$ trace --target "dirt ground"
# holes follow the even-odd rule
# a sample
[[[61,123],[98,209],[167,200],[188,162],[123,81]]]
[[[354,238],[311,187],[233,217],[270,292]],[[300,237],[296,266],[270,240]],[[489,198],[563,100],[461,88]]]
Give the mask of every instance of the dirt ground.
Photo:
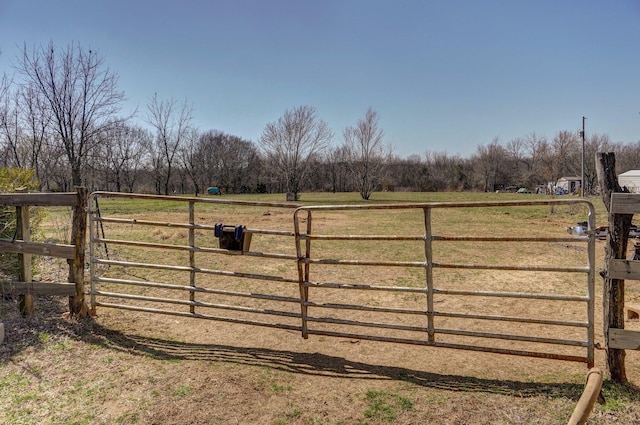
[[[90,424],[429,424],[565,424],[582,390],[586,368],[582,364],[453,350],[319,337],[306,340],[291,332],[196,320],[104,309],[90,322],[78,322],[68,318],[58,300],[39,300],[40,314],[28,321],[11,315],[5,317],[6,339],[1,348],[0,386],[5,394],[0,402],[0,423],[17,424],[85,423]],[[628,353],[630,386],[624,388],[605,381],[604,394],[608,404],[596,405],[589,424],[631,424],[640,422],[638,352]],[[597,366],[604,366],[603,352],[597,352]]]

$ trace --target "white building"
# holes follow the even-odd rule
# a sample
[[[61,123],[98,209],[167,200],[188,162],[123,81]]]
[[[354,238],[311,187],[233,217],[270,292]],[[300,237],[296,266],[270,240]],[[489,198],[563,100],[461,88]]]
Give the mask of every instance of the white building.
[[[640,193],[640,170],[629,170],[629,171],[622,173],[618,175],[618,182],[621,187],[625,187],[626,186],[631,193]]]

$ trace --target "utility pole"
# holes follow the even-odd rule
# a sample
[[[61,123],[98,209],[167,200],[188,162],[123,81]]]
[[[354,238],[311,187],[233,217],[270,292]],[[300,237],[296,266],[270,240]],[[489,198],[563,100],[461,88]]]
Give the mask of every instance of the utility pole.
[[[581,176],[581,193],[583,197],[586,196],[585,191],[585,123],[586,117],[582,116],[582,129],[580,133],[582,140],[582,155]]]

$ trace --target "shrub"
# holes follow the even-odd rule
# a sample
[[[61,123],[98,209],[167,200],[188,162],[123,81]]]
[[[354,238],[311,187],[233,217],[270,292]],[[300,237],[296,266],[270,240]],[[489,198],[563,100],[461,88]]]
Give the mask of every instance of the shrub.
[[[14,193],[18,191],[30,191],[38,188],[38,183],[33,170],[18,168],[14,168],[0,167],[0,193]],[[12,240],[16,237],[16,207],[0,205],[0,238]],[[0,253],[0,277],[2,280],[16,278],[18,271],[18,258],[17,254],[11,253]],[[31,234],[35,233],[42,218],[41,212],[35,208],[30,208],[30,220]]]

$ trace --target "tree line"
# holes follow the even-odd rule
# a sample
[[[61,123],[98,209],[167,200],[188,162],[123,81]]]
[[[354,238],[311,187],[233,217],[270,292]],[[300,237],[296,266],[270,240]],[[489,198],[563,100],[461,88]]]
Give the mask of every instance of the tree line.
[[[378,113],[371,106],[353,126],[346,127],[337,137],[313,106],[303,105],[285,111],[279,119],[266,125],[259,139],[255,142],[218,130],[199,130],[193,124],[193,107],[187,100],[163,99],[156,94],[150,97],[144,111],[129,115],[121,114],[125,95],[118,88],[118,76],[98,53],[73,43],[63,48],[51,44],[31,47],[23,46],[16,60],[14,76],[3,75],[0,81],[0,167],[33,169],[40,191],[69,191],[80,185],[96,190],[170,194],[204,194],[209,186],[216,186],[226,193],[288,192],[296,199],[302,191],[358,191],[363,199],[368,199],[374,191],[387,190],[425,191],[492,191],[510,186],[533,188],[557,182],[561,177],[580,176],[582,171],[582,139],[577,132],[561,130],[551,139],[534,133],[503,143],[496,139],[486,144],[478,144],[474,153],[468,157],[425,149],[425,155],[397,156],[386,141]],[[612,142],[606,134],[591,134],[584,140],[585,170],[585,190],[592,193],[596,187],[595,153],[615,151],[619,170],[624,171],[640,166],[640,141],[633,143]]]

